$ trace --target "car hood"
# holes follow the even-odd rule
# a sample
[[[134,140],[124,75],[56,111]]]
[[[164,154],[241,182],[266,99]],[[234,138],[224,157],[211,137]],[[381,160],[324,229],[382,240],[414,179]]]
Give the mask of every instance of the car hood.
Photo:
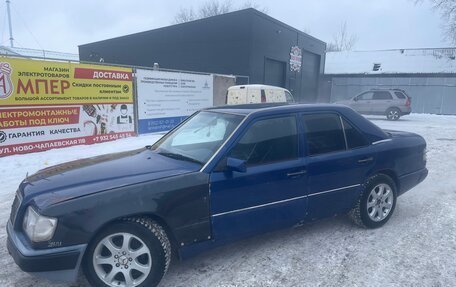
[[[28,176],[21,184],[19,189],[25,202],[33,200],[37,206],[49,205],[102,191],[139,183],[197,171],[201,168],[200,164],[173,159],[163,156],[151,150],[145,148],[139,150],[110,154],[69,162],[44,169],[31,176]]]

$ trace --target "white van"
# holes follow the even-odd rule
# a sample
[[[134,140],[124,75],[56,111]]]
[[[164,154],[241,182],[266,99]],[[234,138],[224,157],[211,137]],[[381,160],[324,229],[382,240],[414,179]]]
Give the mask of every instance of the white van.
[[[267,103],[294,102],[294,99],[291,93],[286,89],[280,87],[264,85],[239,85],[228,88],[226,99],[226,103],[229,105],[245,104],[258,103]]]

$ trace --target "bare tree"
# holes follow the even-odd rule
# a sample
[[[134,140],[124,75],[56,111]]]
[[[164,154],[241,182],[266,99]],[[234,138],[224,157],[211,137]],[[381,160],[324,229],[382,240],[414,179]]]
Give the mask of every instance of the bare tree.
[[[193,7],[185,8],[181,8],[179,12],[175,15],[173,23],[175,24],[188,22],[195,20],[209,17],[223,14],[238,10],[249,8],[254,8],[264,13],[267,13],[267,9],[261,6],[254,1],[248,0],[242,5],[238,7],[234,7],[231,0],[209,0],[204,3],[195,10]]]
[[[181,8],[179,12],[175,15],[173,23],[176,24],[183,23],[195,20],[197,19],[196,13],[195,15],[193,8]]]
[[[353,34],[348,31],[348,27],[346,22],[342,22],[340,26],[338,31],[334,34],[333,39],[333,41],[329,43],[327,47],[327,51],[349,51],[353,49],[356,44],[358,40],[358,37],[354,34]]]
[[[250,0],[246,0],[239,8],[240,11],[242,9],[253,8],[257,10],[266,14],[270,13],[269,12],[267,8],[263,6],[262,6],[256,2]]]
[[[218,15],[224,14],[232,11],[232,2],[229,0],[224,1],[212,0],[213,1],[208,1],[202,4],[198,10],[199,16],[199,18],[205,18]]]
[[[454,44],[456,44],[456,0],[415,0],[415,3],[421,3],[424,1],[429,1],[434,9],[440,12],[443,23],[444,22],[443,26],[444,30],[444,35],[446,39],[451,41]]]

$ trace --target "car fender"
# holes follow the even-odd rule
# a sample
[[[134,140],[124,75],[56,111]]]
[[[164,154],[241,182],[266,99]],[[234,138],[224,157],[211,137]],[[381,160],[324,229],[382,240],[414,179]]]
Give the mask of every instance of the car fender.
[[[49,207],[44,211],[46,215],[56,217],[60,220],[53,240],[62,246],[68,246],[86,243],[110,222],[127,217],[142,215],[151,215],[161,219],[180,245],[192,242],[198,242],[209,239],[211,236],[209,206],[209,193],[208,174],[197,172],[120,187],[60,203]]]

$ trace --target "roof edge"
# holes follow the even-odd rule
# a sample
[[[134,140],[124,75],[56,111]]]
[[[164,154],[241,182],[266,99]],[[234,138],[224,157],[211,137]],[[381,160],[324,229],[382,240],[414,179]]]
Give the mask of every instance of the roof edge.
[[[171,28],[177,27],[192,23],[196,23],[211,20],[217,17],[222,17],[229,16],[235,14],[245,13],[247,12],[254,13],[255,15],[265,19],[279,24],[285,26],[289,29],[302,34],[309,38],[310,38],[323,44],[326,46],[326,42],[323,41],[295,28],[256,9],[252,8],[248,8],[244,9],[241,9],[218,15],[208,17],[194,20],[182,23],[174,24],[169,25],[148,30],[119,36],[102,40],[86,43],[77,46],[82,47],[103,42],[107,41],[114,40],[126,37],[139,35],[152,32],[153,31],[158,31],[166,29]]]

